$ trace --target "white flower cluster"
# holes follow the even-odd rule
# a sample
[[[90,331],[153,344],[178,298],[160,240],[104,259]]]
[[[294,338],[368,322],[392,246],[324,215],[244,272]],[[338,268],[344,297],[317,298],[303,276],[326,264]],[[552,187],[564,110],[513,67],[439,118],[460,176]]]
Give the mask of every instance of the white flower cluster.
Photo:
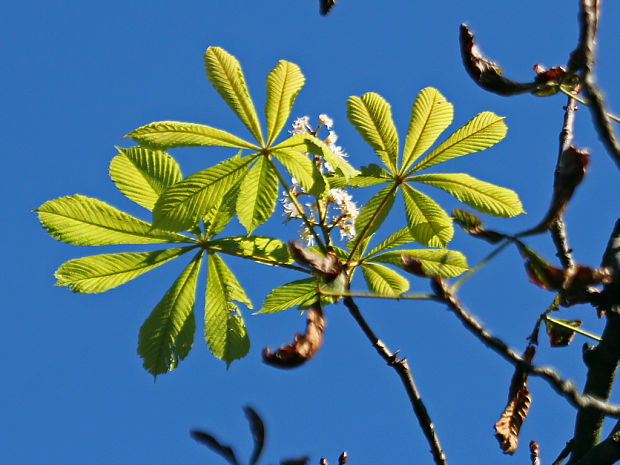
[[[332,188],[326,199],[318,200],[314,203],[306,203],[302,205],[298,200],[296,204],[287,192],[283,192],[283,197],[280,201],[284,209],[285,222],[295,219],[302,219],[305,215],[311,225],[325,228],[329,231],[337,227],[340,233],[340,240],[349,240],[355,238],[355,220],[359,213],[359,209],[349,193],[344,189]],[[291,134],[302,134],[309,133],[317,136],[320,129],[324,126],[330,131],[324,141],[334,153],[341,157],[349,157],[342,148],[336,145],[338,138],[337,134],[331,130],[334,121],[325,114],[321,114],[318,118],[319,122],[315,131],[310,124],[308,116],[299,117],[294,122]],[[299,232],[300,238],[305,241],[308,246],[314,245],[315,237],[305,221],[303,227]],[[297,201],[301,195],[310,195],[298,184],[296,179],[292,177],[290,192]],[[332,173],[335,171],[331,165],[320,157],[315,156],[313,159],[319,169]],[[302,208],[303,212],[299,211],[298,206]]]

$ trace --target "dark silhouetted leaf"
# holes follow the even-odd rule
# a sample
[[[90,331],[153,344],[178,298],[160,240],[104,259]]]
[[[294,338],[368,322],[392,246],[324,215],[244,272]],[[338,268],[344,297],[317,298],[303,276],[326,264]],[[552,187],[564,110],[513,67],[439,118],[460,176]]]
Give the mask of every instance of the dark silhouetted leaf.
[[[249,464],[251,465],[255,465],[260,457],[265,443],[265,426],[262,420],[255,410],[249,406],[244,407],[245,414],[249,421],[254,442],[254,449]]]
[[[531,397],[527,385],[527,373],[520,368],[516,368],[511,383],[508,399],[508,403],[498,422],[495,424],[496,436],[504,453],[508,454],[512,454],[517,450],[520,429],[528,413],[531,402]],[[524,357],[528,362],[531,362],[535,353],[535,347],[530,345],[525,352]]]
[[[280,465],[305,465],[309,462],[309,457],[305,456],[301,457],[292,459],[287,459],[280,462]]]
[[[270,348],[265,348],[263,352],[263,359],[265,363],[280,368],[293,368],[301,365],[313,357],[320,347],[322,343],[325,325],[325,321],[322,310],[317,304],[308,310],[307,315],[307,323],[305,335],[295,334],[294,341],[290,344],[281,346],[276,352],[271,352]]]
[[[327,15],[331,10],[334,6],[336,2],[336,0],[320,0],[320,11],[321,15]]]
[[[568,345],[573,339],[575,335],[575,331],[565,326],[566,325],[576,328],[578,328],[584,323],[580,320],[567,320],[563,319],[555,320],[545,319],[546,329],[550,339],[550,343],[551,347],[563,347]],[[559,324],[556,321],[563,323],[564,325]]]
[[[197,441],[205,445],[228,461],[231,465],[239,465],[234,452],[230,446],[222,445],[218,440],[208,433],[202,431],[196,430],[191,430],[190,433],[193,438]]]

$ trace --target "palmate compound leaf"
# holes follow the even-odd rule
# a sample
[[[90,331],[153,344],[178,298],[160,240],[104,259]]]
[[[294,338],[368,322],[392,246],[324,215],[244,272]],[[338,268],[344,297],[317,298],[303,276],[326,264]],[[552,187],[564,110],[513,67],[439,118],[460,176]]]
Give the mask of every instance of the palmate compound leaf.
[[[413,236],[422,244],[433,247],[445,247],[452,238],[454,233],[451,219],[448,215],[434,200],[422,193],[414,189],[407,184],[402,184],[402,190],[404,198],[408,224]]]
[[[362,208],[355,222],[355,229],[357,234],[354,240],[354,244],[374,234],[387,216],[393,205],[396,195],[397,187],[393,182],[383,188],[370,199]]]
[[[141,147],[133,147],[129,148],[118,148],[119,153],[113,158],[110,164],[109,173],[111,178],[121,192],[130,199],[149,210],[152,210],[159,196],[169,187],[182,179],[181,169],[175,159],[165,152]]]
[[[97,199],[77,194],[58,198],[46,202],[35,211],[39,215],[39,219],[42,225],[52,237],[64,242],[76,245],[86,245],[91,246],[117,244],[136,244],[194,242],[194,239],[173,232],[152,230],[151,225],[117,209],[104,202]]]
[[[278,239],[268,237],[254,236],[233,236],[209,241],[205,246],[209,251],[221,252],[226,254],[254,260],[261,263],[274,265],[279,264],[288,264],[294,262],[289,249],[285,243]]]
[[[375,247],[368,252],[364,257],[370,257],[376,254],[384,251],[388,249],[396,247],[413,242],[416,240],[408,226],[399,230],[392,234],[387,238]]]
[[[136,129],[125,136],[130,138],[142,145],[155,149],[165,149],[179,147],[210,146],[217,146],[257,150],[259,147],[236,136],[225,131],[201,124],[173,121],[160,121],[150,123]]]
[[[417,172],[448,160],[468,154],[481,151],[494,145],[500,141],[505,137],[507,131],[507,127],[503,120],[505,119],[491,112],[482,112],[473,118],[467,123],[456,131],[447,139],[414,166],[410,173]]]
[[[153,211],[153,228],[180,231],[188,229],[205,216],[210,209],[215,205],[246,172],[247,168],[258,155],[243,157],[237,155],[214,166],[193,174],[172,186],[163,193],[158,200]]]
[[[210,239],[220,233],[232,219],[236,213],[236,204],[242,177],[224,195],[213,200],[212,205],[203,218],[204,222],[204,237]]]
[[[249,93],[241,67],[237,59],[220,47],[211,46],[207,50],[204,57],[206,73],[209,80],[218,92],[243,123],[250,131],[261,145],[263,144],[263,138],[259,122],[255,108]]]
[[[385,252],[366,259],[369,262],[375,262],[391,264],[403,268],[402,259],[402,254],[420,261],[424,271],[427,276],[437,276],[447,278],[458,276],[469,269],[465,256],[460,252],[447,249],[407,249],[405,250],[394,250]]]
[[[278,187],[279,183],[278,179],[277,172],[272,163],[266,156],[260,156],[254,165],[249,171],[241,182],[240,190],[236,204],[236,209],[239,220],[246,229],[248,234],[250,234],[270,217],[274,211],[278,196]]]
[[[369,91],[361,97],[351,96],[348,101],[347,108],[347,114],[349,121],[353,124],[364,139],[375,151],[389,170],[393,173],[397,173],[399,138],[392,117],[390,104],[385,101],[385,99],[378,94]]]
[[[431,147],[441,133],[452,123],[453,117],[453,107],[438,90],[428,86],[419,93],[413,105],[411,115],[407,136],[405,142],[401,172],[404,173],[411,165],[416,160],[427,150]]]
[[[71,260],[61,265],[55,273],[57,279],[56,286],[68,286],[72,291],[80,293],[100,293],[121,285],[195,248],[195,246],[175,248],[145,252],[129,252],[95,255]]]
[[[288,118],[297,95],[305,83],[305,78],[300,69],[296,64],[281,59],[278,64],[269,74],[267,78],[267,97],[265,107],[265,113],[267,121],[267,146],[271,145],[282,129]]]
[[[143,359],[143,365],[154,377],[175,369],[179,361],[184,359],[192,348],[195,329],[194,308],[197,278],[202,261],[203,254],[200,250],[160,301],[140,329],[138,348],[138,353]]]
[[[320,198],[324,197],[328,194],[329,190],[326,180],[315,164],[309,159],[307,155],[298,151],[290,149],[283,149],[274,151],[273,155],[287,170],[308,193]]]
[[[378,295],[397,296],[409,290],[410,285],[408,280],[392,269],[382,265],[374,263],[364,263],[362,266],[362,271],[369,290],[373,293]]]
[[[482,181],[463,173],[438,173],[413,176],[406,180],[431,185],[449,193],[461,201],[481,212],[497,216],[512,217],[524,212],[521,202],[515,191]]]
[[[300,305],[309,305],[316,300],[318,285],[317,279],[313,277],[291,282],[273,289],[266,298],[261,308],[257,313],[273,313]]]
[[[205,339],[211,352],[218,358],[224,360],[228,367],[233,360],[242,358],[248,353],[250,346],[250,341],[247,333],[242,315],[237,305],[232,301],[244,303],[251,309],[252,303],[232,272],[217,254],[210,252],[209,255],[205,311]]]

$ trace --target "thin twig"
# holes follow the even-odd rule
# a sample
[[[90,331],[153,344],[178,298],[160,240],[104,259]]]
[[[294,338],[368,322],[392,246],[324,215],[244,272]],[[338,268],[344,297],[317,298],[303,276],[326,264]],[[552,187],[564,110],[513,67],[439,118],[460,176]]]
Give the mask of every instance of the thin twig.
[[[560,85],[558,89],[567,96],[572,98],[578,102],[586,106],[590,106],[590,102],[588,100],[581,98],[577,95],[570,89]],[[607,117],[612,120],[620,123],[620,117],[617,116],[611,113],[607,113]]]
[[[466,280],[470,278],[493,258],[509,245],[513,242],[507,239],[497,247],[483,259],[475,266],[469,270],[453,283],[451,288],[454,293]]]
[[[436,300],[436,296],[429,294],[405,294],[383,295],[366,292],[346,291],[348,292],[338,291],[332,291],[331,290],[320,287],[318,289],[318,293],[323,296],[346,297],[377,298],[376,299],[406,300]]]
[[[579,17],[580,35],[578,45],[571,55],[569,66],[571,70],[580,70],[586,96],[589,101],[593,121],[601,140],[611,156],[620,169],[620,146],[617,141],[610,120],[607,115],[603,95],[596,85],[596,77],[594,71],[596,59],[596,38],[601,0],[582,0]]]
[[[502,340],[494,336],[479,323],[473,315],[466,311],[462,305],[449,291],[446,284],[443,280],[438,279],[433,282],[437,284],[438,299],[447,304],[467,329],[471,332],[484,344],[495,351],[509,362],[528,373],[542,378],[546,381],[562,396],[568,400],[571,405],[583,409],[593,409],[610,416],[620,418],[620,406],[602,401],[589,395],[580,395],[573,382],[562,378],[556,371],[551,368],[534,365],[526,361],[521,354],[512,349]]]
[[[575,465],[611,465],[620,460],[620,422],[617,422],[614,428],[605,440],[595,446],[578,461]]]
[[[358,307],[351,297],[344,297],[344,303],[350,313],[354,318],[381,357],[391,366],[396,370],[406,390],[417,419],[430,446],[434,460],[437,465],[448,465],[433,424],[415,383],[412,377],[411,371],[406,358],[401,358],[397,357],[397,353],[392,353],[380,339],[376,335],[362,316]]]
[[[570,453],[571,453],[572,447],[572,438],[571,440],[567,442],[564,448],[553,463],[551,464],[554,465],[561,465],[565,458],[567,458]]]

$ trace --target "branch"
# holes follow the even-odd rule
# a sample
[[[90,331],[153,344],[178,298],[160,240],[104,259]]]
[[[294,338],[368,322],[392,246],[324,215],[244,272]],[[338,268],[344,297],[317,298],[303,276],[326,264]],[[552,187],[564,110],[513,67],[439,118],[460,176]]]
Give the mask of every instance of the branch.
[[[406,358],[398,358],[397,353],[392,353],[385,345],[375,334],[361,314],[358,307],[351,297],[349,296],[343,299],[345,305],[381,357],[391,366],[396,370],[406,390],[415,414],[426,438],[430,446],[434,460],[437,465],[448,465],[433,424],[414,381]]]
[[[576,465],[611,465],[620,460],[620,422],[618,422],[608,437],[602,442],[593,448],[578,461]]]
[[[569,69],[576,70],[581,70],[581,79],[583,83],[586,96],[591,103],[590,107],[594,124],[601,140],[607,149],[610,155],[620,169],[620,146],[617,141],[609,118],[608,118],[602,93],[596,86],[596,77],[593,70],[596,62],[596,37],[601,0],[581,0],[581,8],[579,16],[580,30],[580,36],[578,45],[571,55],[569,63]]]
[[[580,395],[573,382],[562,378],[558,373],[551,368],[534,365],[528,362],[518,353],[500,339],[490,334],[462,305],[450,292],[442,279],[433,280],[439,301],[447,304],[467,329],[471,332],[484,344],[495,351],[512,364],[528,373],[542,378],[546,381],[562,396],[568,400],[571,405],[581,409],[592,409],[614,417],[620,418],[620,406],[600,400],[590,395]]]
[[[620,218],[616,223],[602,261],[604,265],[612,268],[615,277],[613,282],[605,286],[602,294],[601,305],[606,311],[606,324],[600,343],[595,347],[591,348],[586,346],[584,353],[584,360],[588,368],[586,383],[584,390],[584,394],[605,400],[609,399],[620,359],[620,278]],[[576,463],[583,457],[599,442],[604,419],[604,415],[600,412],[581,409],[578,413],[576,420],[573,450],[570,463]]]

